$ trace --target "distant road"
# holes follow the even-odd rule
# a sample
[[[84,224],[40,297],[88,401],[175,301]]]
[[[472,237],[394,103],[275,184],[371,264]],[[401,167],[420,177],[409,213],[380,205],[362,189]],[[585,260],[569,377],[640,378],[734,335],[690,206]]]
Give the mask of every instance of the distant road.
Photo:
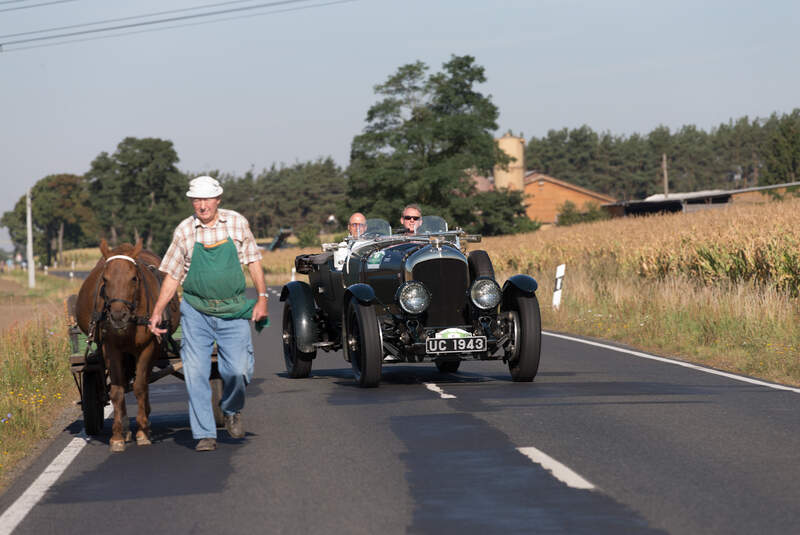
[[[385,366],[380,388],[358,389],[341,354],[318,354],[310,379],[290,379],[285,376],[280,337],[281,305],[271,287],[271,326],[255,338],[256,372],[245,412],[246,440],[232,440],[222,429],[218,451],[201,454],[193,451],[184,384],[172,377],[152,384],[154,445],[110,455],[106,435],[88,442],[14,532],[82,534],[93,527],[113,525],[115,533],[140,535],[158,525],[158,532],[227,533],[601,533],[743,534],[796,532],[800,522],[800,393],[754,384],[554,336],[544,336],[540,373],[533,383],[513,383],[501,362],[464,362],[458,374],[440,374],[432,364]],[[80,420],[69,426],[0,499],[0,514],[7,509],[80,431]]]
[[[48,270],[49,275],[51,275],[65,278],[69,278],[70,270],[62,270]],[[74,278],[83,279],[87,277],[90,272],[89,270],[85,271],[74,271],[73,274]]]

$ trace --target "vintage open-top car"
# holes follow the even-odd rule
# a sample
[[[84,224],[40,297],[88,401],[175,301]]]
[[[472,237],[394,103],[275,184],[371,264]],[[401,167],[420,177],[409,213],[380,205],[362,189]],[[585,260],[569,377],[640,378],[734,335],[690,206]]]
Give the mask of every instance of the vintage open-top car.
[[[385,220],[369,218],[364,235],[338,244],[323,244],[323,253],[298,255],[295,260],[296,272],[308,275],[310,284],[294,280],[283,287],[280,299],[284,304],[282,324],[284,355],[289,378],[308,377],[317,350],[332,351],[343,349],[344,359],[350,362],[357,382],[366,387],[379,385],[383,364],[433,361],[441,372],[456,372],[462,360],[501,360],[507,362],[513,381],[532,381],[537,372],[540,358],[541,328],[539,305],[536,297],[537,283],[531,276],[519,274],[510,277],[501,289],[495,279],[491,260],[485,251],[477,250],[465,254],[465,242],[480,242],[480,236],[467,234],[459,229],[449,231],[445,220],[437,216],[425,216],[415,234],[393,233]]]

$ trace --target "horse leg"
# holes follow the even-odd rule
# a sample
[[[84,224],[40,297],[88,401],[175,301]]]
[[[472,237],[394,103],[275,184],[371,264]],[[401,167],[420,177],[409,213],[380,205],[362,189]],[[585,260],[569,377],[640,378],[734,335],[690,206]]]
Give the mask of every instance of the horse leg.
[[[120,350],[104,345],[104,354],[106,358],[106,365],[109,372],[111,385],[110,388],[110,396],[114,410],[112,430],[112,435],[109,444],[111,452],[123,452],[125,449],[125,443],[130,437],[129,423],[125,403],[125,394],[126,380],[122,360],[123,356]]]
[[[137,398],[138,408],[136,420],[138,429],[136,435],[136,439],[137,445],[151,445],[150,435],[151,433],[149,419],[150,408],[149,397],[149,375],[152,368],[153,359],[155,355],[155,343],[150,343],[139,355],[136,365],[136,375],[134,383],[134,392]]]

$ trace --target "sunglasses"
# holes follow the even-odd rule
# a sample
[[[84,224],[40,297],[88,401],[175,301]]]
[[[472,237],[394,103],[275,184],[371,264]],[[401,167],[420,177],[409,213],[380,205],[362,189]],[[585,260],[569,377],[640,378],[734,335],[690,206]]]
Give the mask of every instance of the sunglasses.
[[[420,219],[421,217],[422,216],[418,216],[404,215],[403,218],[405,220],[411,220],[415,221]]]

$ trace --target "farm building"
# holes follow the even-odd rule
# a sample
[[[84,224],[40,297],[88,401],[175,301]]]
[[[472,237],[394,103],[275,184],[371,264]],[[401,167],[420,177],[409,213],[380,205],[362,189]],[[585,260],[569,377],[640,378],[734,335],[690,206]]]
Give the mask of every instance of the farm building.
[[[760,204],[770,200],[769,192],[781,195],[785,194],[789,188],[800,188],[800,181],[782,184],[731,190],[712,190],[684,193],[654,194],[643,200],[614,202],[602,205],[614,217],[621,217],[631,215],[642,215],[655,213],[690,212],[723,207],[733,203],[738,204]]]
[[[578,210],[584,210],[588,204],[592,203],[599,206],[605,206],[615,202],[615,198],[586,189],[535,171],[529,171],[521,174],[525,198],[526,212],[529,218],[541,222],[544,226],[555,224],[561,207],[568,201],[573,203]],[[495,189],[495,178],[476,175],[472,175],[475,184],[476,190],[480,192],[491,191]],[[509,184],[504,187],[515,189],[521,189]]]
[[[528,171],[524,177],[524,185],[526,212],[529,218],[545,224],[555,224],[560,208],[568,201],[573,203],[579,211],[584,211],[589,204],[602,205],[616,202],[614,198],[569,183],[535,171]]]
[[[603,205],[616,202],[614,198],[569,183],[535,171],[525,171],[524,162],[524,139],[507,133],[497,141],[500,148],[512,158],[512,162],[504,169],[498,166],[493,170],[493,177],[473,176],[477,191],[491,191],[496,187],[523,190],[525,195],[526,213],[530,219],[538,221],[544,225],[556,224],[559,210],[568,201],[573,203],[581,211],[588,204]]]

